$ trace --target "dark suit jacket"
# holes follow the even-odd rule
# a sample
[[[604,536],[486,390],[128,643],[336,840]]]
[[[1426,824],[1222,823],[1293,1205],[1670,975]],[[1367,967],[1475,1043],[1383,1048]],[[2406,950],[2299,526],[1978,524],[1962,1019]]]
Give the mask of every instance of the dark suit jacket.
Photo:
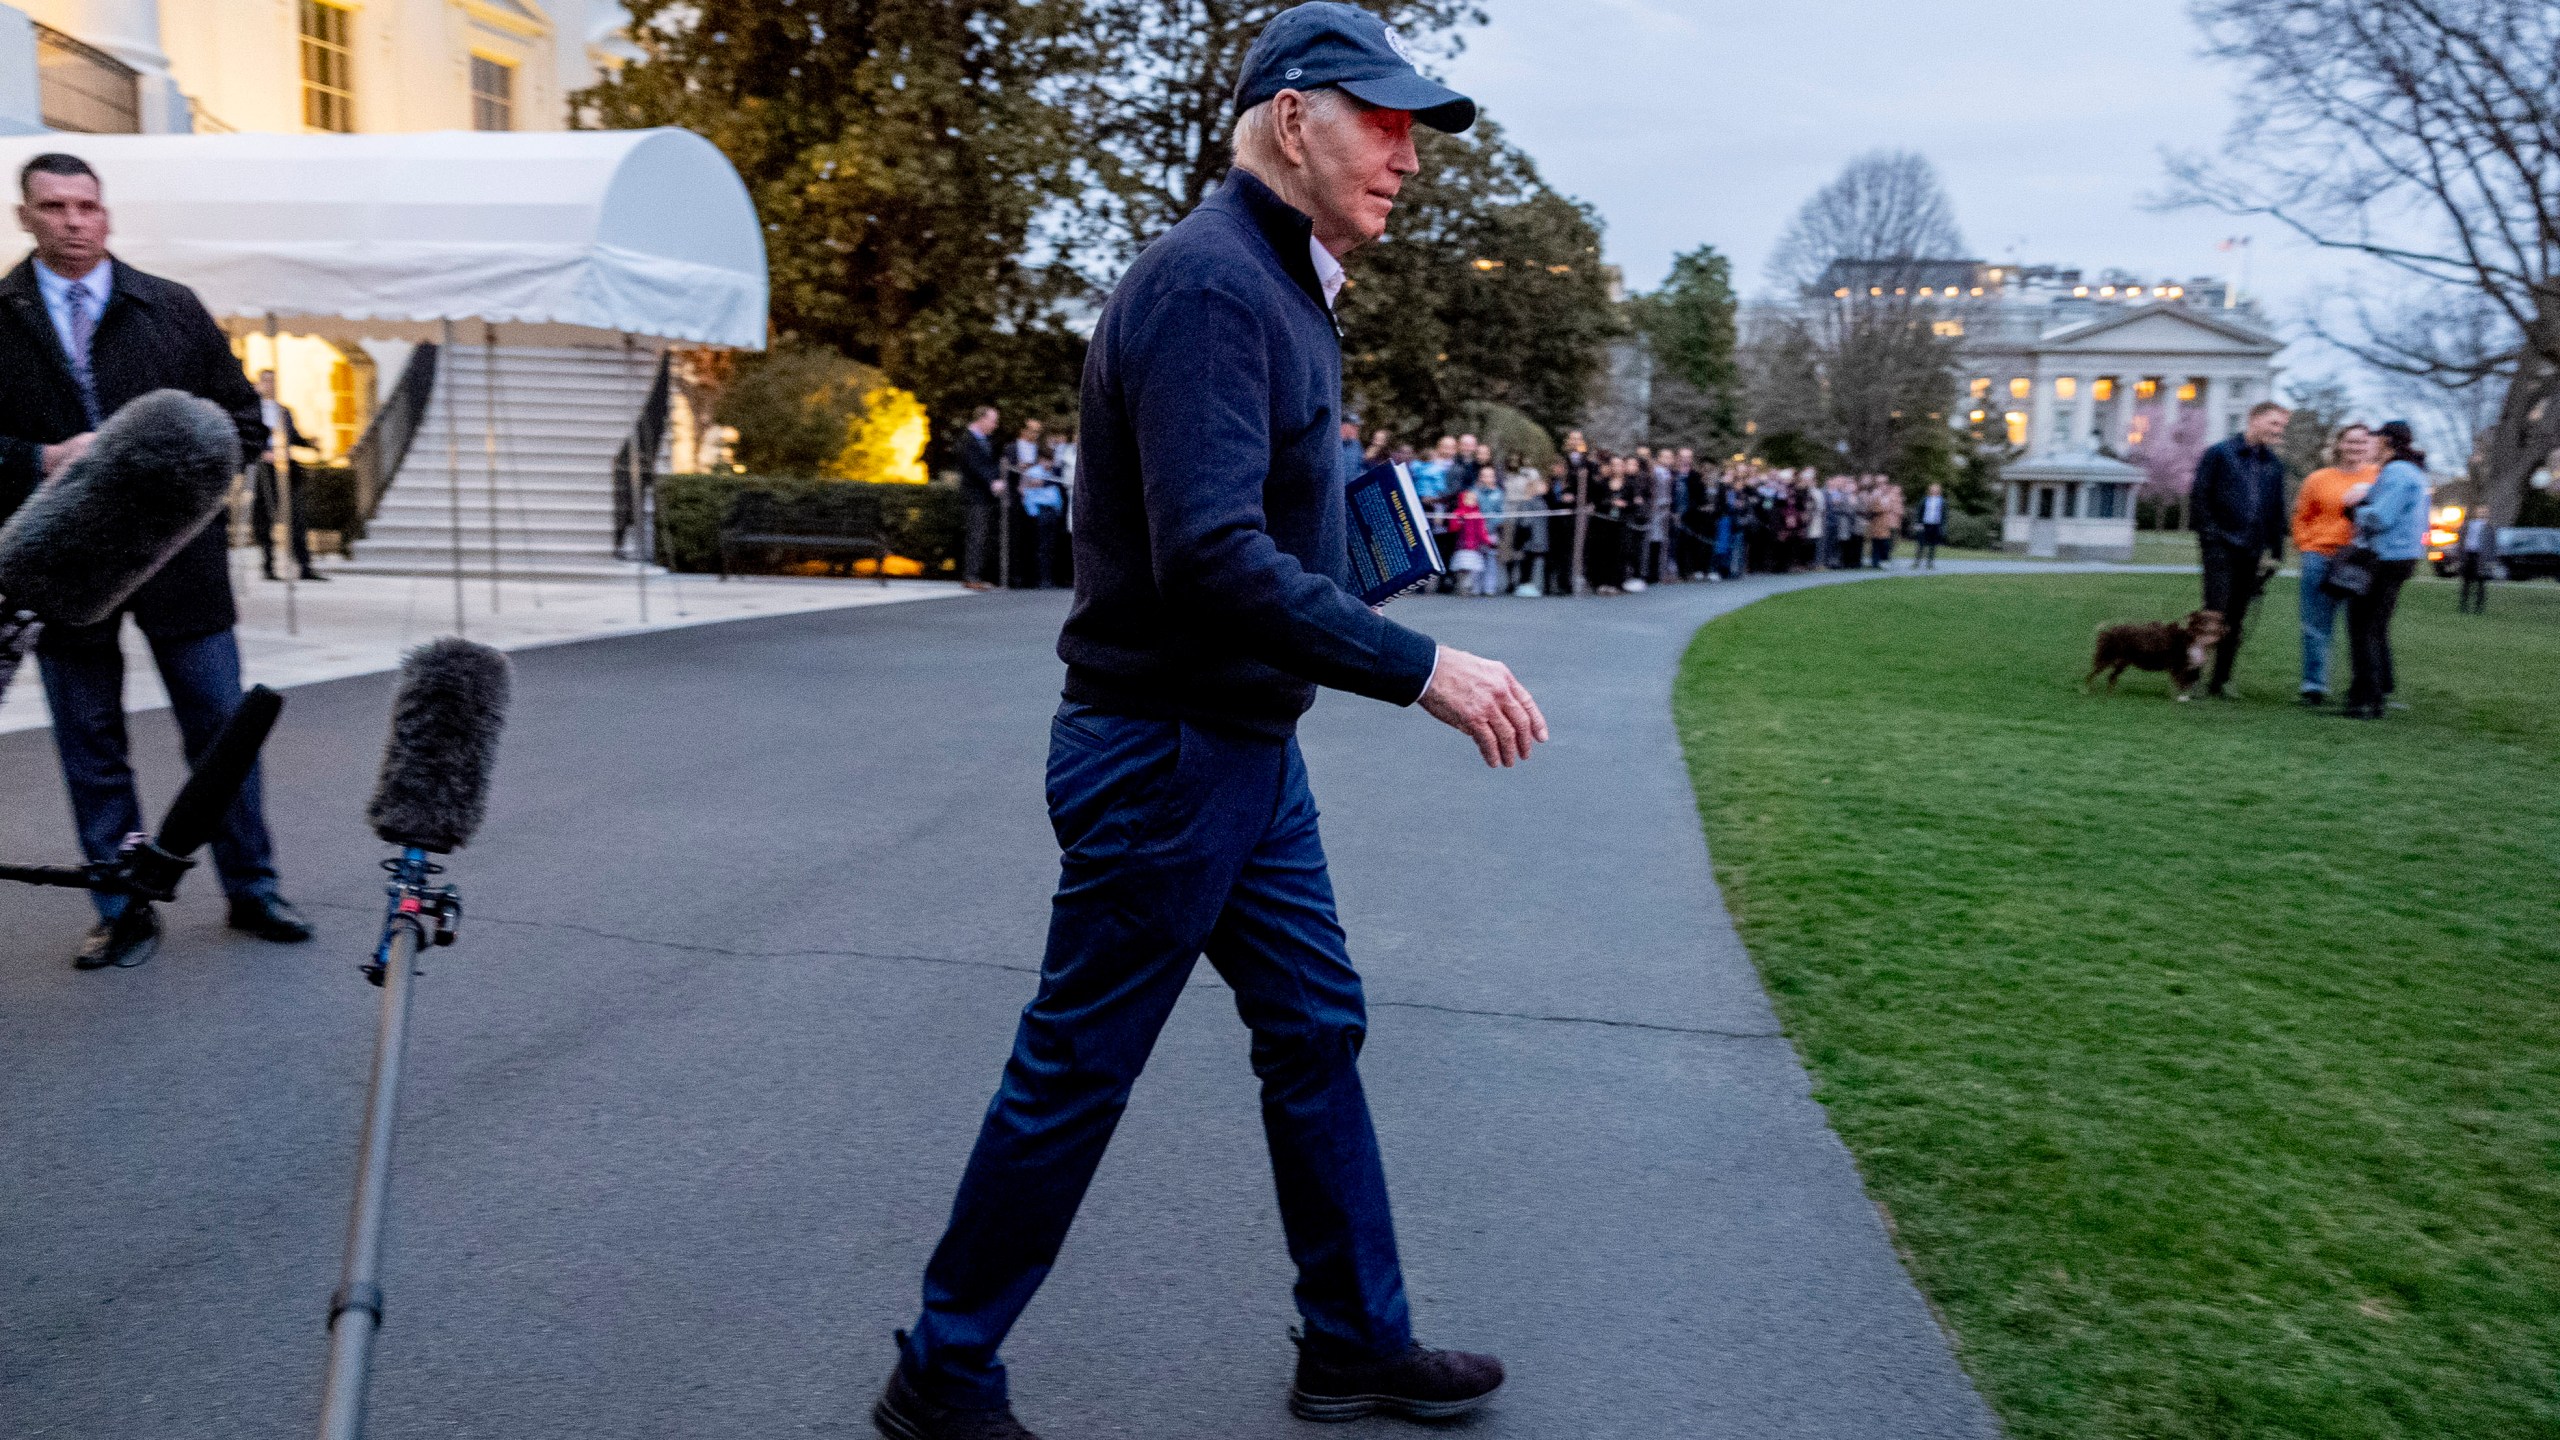
[[[257,398],[222,332],[190,289],[114,261],[111,295],[91,340],[92,374],[101,407],[108,415],[152,389],[177,388],[212,401],[231,413],[238,428],[244,458],[253,457],[268,444]],[[16,510],[42,478],[40,449],[90,429],[68,361],[43,303],[30,258],[0,279],[0,521]],[[145,633],[156,638],[190,639],[229,628],[237,621],[227,571],[227,527],[217,520],[137,592],[127,607]],[[42,647],[51,651],[113,643],[116,619],[98,627],[47,629]]]
[[[1000,479],[999,463],[990,439],[964,427],[957,441],[957,453],[961,474],[961,488],[965,494],[978,499],[991,498],[993,485]]]
[[[2289,532],[2289,508],[2285,502],[2285,470],[2281,459],[2270,449],[2248,443],[2244,437],[2235,436],[2209,448],[2200,459],[2189,499],[2191,527],[2206,542],[2238,550],[2281,555]]]

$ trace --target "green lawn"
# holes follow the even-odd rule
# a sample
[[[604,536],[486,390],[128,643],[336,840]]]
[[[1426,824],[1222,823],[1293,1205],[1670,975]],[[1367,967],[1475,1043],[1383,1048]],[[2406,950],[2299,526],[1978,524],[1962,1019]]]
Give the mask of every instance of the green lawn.
[[[2451,585],[2413,585],[2399,627],[2402,712],[2373,725],[2295,709],[2291,586],[2271,594],[2241,671],[2242,703],[2170,703],[2162,676],[2129,676],[2117,695],[2079,693],[2093,629],[2104,620],[2176,616],[2196,603],[2189,576],[2087,575],[1893,579],[1778,596],[1708,625],[1689,651],[1675,701],[1721,884],[1797,1047],[1972,1373],[2016,1437],[2560,1437],[2560,586],[2501,586],[2485,619],[2456,616]]]

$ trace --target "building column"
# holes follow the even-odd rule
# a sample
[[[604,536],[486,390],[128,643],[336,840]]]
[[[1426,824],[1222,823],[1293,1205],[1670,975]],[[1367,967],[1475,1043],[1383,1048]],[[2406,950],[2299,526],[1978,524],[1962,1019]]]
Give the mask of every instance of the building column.
[[[2184,404],[2179,397],[2179,391],[2190,377],[2172,374],[2162,376],[2161,404],[2161,438],[2164,443],[2173,441],[2184,411]]]
[[[2056,453],[2054,380],[2039,374],[2033,381],[2029,414],[2029,453],[2033,455],[2047,455]]]
[[[2096,376],[2080,375],[2075,407],[2074,431],[2068,453],[2083,454],[2092,452],[2096,443],[2094,433],[2096,425],[2094,392],[2096,385]]]

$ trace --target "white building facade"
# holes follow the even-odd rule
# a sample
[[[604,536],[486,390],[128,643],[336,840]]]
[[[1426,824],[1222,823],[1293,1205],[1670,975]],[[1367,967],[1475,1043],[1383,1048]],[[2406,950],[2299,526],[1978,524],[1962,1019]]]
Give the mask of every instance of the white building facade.
[[[623,35],[629,16],[614,0],[0,0],[0,133],[60,135],[59,149],[79,154],[82,134],[373,134],[445,131],[561,131],[569,128],[570,97],[638,54]],[[612,571],[617,548],[629,544],[630,498],[619,494],[617,449],[629,441],[658,371],[659,348],[499,345],[467,326],[440,361],[418,434],[470,436],[487,461],[459,542],[473,573],[574,577]],[[418,347],[398,342],[249,334],[237,342],[248,370],[277,369],[284,400],[324,461],[349,458],[411,364]],[[452,569],[455,483],[442,445],[412,445],[353,549],[353,569],[406,573]],[[493,200],[506,197],[507,173],[490,173]]]

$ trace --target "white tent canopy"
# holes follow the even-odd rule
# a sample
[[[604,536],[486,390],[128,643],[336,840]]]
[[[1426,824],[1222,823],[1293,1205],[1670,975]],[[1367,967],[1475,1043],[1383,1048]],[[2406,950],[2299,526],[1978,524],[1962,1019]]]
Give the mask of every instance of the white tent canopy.
[[[115,226],[110,248],[128,263],[193,287],[216,316],[239,331],[262,329],[272,315],[281,331],[338,339],[436,340],[444,322],[491,323],[501,345],[609,344],[627,336],[754,351],[765,346],[768,283],[760,228],[744,185],[716,147],[690,131],[636,131],[284,135],[278,134],[0,136],[0,158],[11,182],[26,159],[50,149],[78,155],[100,173]],[[25,236],[14,234],[8,264],[24,253]]]

